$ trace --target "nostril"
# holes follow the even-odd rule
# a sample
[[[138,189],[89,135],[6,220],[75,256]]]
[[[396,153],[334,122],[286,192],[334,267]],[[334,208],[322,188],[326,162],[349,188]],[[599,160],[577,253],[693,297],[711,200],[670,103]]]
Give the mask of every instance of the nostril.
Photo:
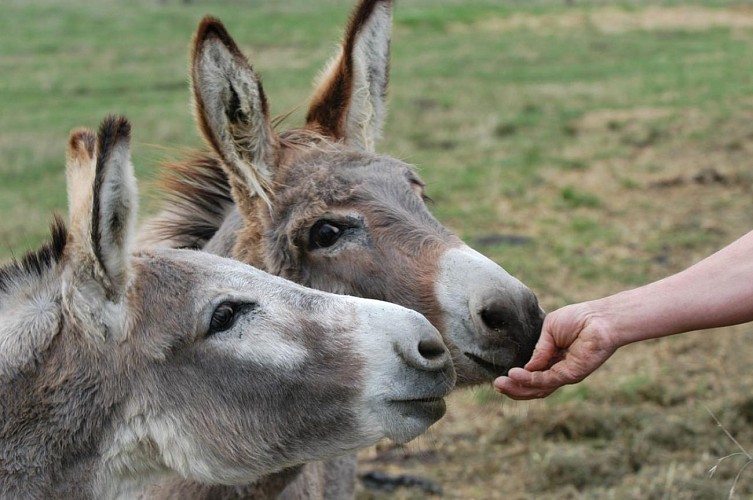
[[[433,340],[421,340],[418,345],[418,351],[421,356],[426,359],[431,361],[440,359],[444,357],[446,352],[444,345],[440,342]]]
[[[486,307],[481,310],[480,315],[484,325],[490,329],[501,332],[509,329],[516,321],[515,316],[510,313],[510,311],[503,307],[496,307],[492,306],[490,307]]]

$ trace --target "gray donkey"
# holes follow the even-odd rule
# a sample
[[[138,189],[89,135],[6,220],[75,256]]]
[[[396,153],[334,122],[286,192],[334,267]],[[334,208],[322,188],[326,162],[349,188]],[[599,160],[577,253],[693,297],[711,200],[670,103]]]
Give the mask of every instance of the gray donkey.
[[[70,229],[57,217],[52,226],[51,242],[0,268],[0,498],[133,498],[148,484],[175,474],[208,484],[245,484],[276,471],[310,461],[341,455],[387,437],[401,441],[411,440],[444,414],[444,397],[455,382],[452,363],[437,331],[420,314],[395,305],[309,290],[236,261],[194,251],[161,249],[130,254],[137,200],[129,149],[130,125],[123,118],[107,118],[97,134],[82,129],[71,134],[67,159]]]
[[[162,210],[141,232],[144,244],[196,248],[234,258],[307,286],[336,293],[379,299],[406,306],[425,315],[437,327],[452,355],[460,386],[486,382],[529,360],[544,317],[534,293],[496,264],[468,247],[432,216],[424,203],[425,186],[412,167],[396,159],[373,153],[385,117],[391,31],[392,3],[388,0],[361,0],[350,19],[340,53],[330,63],[316,87],[304,127],[276,132],[261,82],[223,25],[214,18],[203,19],[194,38],[191,60],[191,78],[197,122],[212,152],[196,154],[184,162],[168,165],[162,188],[166,199]],[[355,458],[326,464],[310,464],[302,478],[284,494],[298,496],[351,497],[355,486]]]

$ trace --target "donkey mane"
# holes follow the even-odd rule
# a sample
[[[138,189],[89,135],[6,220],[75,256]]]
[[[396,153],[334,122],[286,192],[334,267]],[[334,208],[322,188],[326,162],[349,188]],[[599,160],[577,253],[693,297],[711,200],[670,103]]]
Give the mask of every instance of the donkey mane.
[[[227,175],[221,165],[221,160],[213,154],[195,151],[185,161],[162,164],[162,173],[157,182],[157,190],[161,193],[163,210],[161,215],[155,223],[153,230],[160,240],[173,240],[175,248],[201,249],[215,234],[234,204]]]
[[[12,285],[26,278],[39,279],[56,264],[60,263],[63,257],[68,237],[68,231],[64,222],[60,216],[55,215],[50,227],[51,239],[35,251],[29,251],[23,255],[20,261],[12,258],[10,262],[0,268],[0,292],[6,293],[10,291]]]
[[[163,163],[156,186],[161,196],[162,213],[154,222],[151,231],[160,241],[171,241],[173,248],[202,249],[220,228],[228,214],[235,206],[228,177],[220,158],[214,153],[193,150],[184,161]],[[291,154],[303,151],[337,149],[339,145],[316,130],[300,128],[288,130],[280,133],[280,143],[283,150]]]

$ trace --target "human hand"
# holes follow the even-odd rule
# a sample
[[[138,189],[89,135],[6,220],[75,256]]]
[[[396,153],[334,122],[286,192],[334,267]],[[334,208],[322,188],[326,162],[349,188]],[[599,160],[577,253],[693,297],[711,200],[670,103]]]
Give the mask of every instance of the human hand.
[[[563,385],[580,382],[608,359],[619,346],[613,336],[606,319],[593,311],[587,302],[564,307],[547,315],[544,321],[542,332],[531,359],[523,368],[511,368],[507,376],[496,378],[494,385],[498,391],[514,399],[524,400],[546,397]]]

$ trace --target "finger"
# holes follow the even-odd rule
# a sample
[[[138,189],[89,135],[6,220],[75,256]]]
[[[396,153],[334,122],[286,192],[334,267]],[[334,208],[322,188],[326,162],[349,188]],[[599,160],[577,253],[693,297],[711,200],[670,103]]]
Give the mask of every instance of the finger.
[[[563,385],[575,382],[574,378],[568,373],[567,362],[561,362],[544,371],[537,371],[533,372],[520,368],[511,368],[508,373],[507,377],[499,377],[509,379],[513,385],[527,388],[536,391],[548,391],[549,394]]]
[[[554,340],[548,332],[543,332],[536,345],[531,358],[524,367],[527,371],[538,371],[546,368],[550,365],[550,361],[557,351],[557,350]]]
[[[528,387],[537,390],[553,390],[563,384],[559,378],[558,373],[554,372],[550,369],[545,371],[537,371],[533,372],[520,368],[512,368],[508,373],[507,377],[515,384],[519,386]]]
[[[533,380],[532,372],[526,369],[517,367],[512,367],[508,372],[507,377],[499,377],[498,380],[504,378],[509,378],[517,384],[522,385],[531,385]]]
[[[545,389],[517,384],[516,382],[508,377],[500,377],[494,381],[494,386],[497,391],[515,400],[526,400],[542,398],[551,394],[555,389]]]

